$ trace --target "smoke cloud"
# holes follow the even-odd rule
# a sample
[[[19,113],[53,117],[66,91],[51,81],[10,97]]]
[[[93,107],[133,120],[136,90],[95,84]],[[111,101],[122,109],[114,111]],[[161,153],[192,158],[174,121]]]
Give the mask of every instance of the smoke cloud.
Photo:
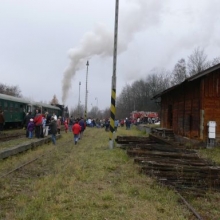
[[[94,32],[89,32],[85,34],[80,43],[79,47],[75,48],[69,50],[68,55],[69,53],[70,62],[69,66],[67,68],[64,73],[62,89],[63,94],[62,95],[62,100],[64,104],[66,100],[69,93],[68,92],[71,86],[71,80],[78,70],[85,66],[86,60],[96,55],[103,56],[111,56],[112,52],[113,39],[112,38],[112,33],[108,31],[104,25],[100,24],[95,27]]]
[[[68,92],[71,87],[71,80],[79,69],[84,68],[87,60],[96,55],[103,57],[113,57],[113,30],[110,32],[104,24],[97,24],[93,32],[87,32],[83,37],[78,47],[69,50],[68,54],[70,59],[70,63],[64,72],[62,84],[62,100],[64,104],[68,96]],[[129,44],[132,40],[135,33],[139,32],[152,25],[156,25],[160,22],[159,12],[162,8],[162,4],[157,1],[153,0],[127,0],[125,4],[121,6],[119,6],[120,10],[119,15],[118,46],[117,50],[119,54],[127,50]]]

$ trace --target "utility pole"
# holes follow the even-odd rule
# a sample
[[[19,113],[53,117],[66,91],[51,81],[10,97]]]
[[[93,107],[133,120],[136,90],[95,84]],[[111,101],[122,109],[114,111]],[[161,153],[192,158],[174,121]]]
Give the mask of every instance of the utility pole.
[[[97,101],[97,109],[98,107],[98,98],[96,96],[95,100]]]
[[[111,94],[111,98],[110,121],[110,129],[109,144],[109,148],[112,149],[113,149],[113,142],[114,144],[113,133],[115,132],[114,128],[115,116],[116,110],[115,106],[116,100],[116,77],[117,51],[117,46],[118,28],[118,18],[119,4],[119,0],[116,0],[115,7],[115,20],[114,37],[114,42],[113,67],[112,84]]]
[[[81,82],[79,82],[79,94],[78,107],[78,113],[80,117],[80,90]]]
[[[86,77],[86,85],[85,100],[85,112],[84,117],[86,121],[87,119],[87,109],[88,95],[88,87],[87,89],[88,83],[88,71],[89,61],[87,61],[86,66],[87,66]]]

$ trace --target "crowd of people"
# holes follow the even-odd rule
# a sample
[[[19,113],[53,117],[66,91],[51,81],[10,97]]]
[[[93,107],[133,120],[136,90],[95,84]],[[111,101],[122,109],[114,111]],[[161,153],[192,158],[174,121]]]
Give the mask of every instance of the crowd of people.
[[[110,127],[110,119],[108,118],[102,120],[101,118],[101,120],[97,119],[94,119],[88,118],[86,122],[87,126],[90,127],[105,128],[105,131],[109,131]],[[125,124],[126,129],[129,130],[131,128],[132,120],[128,118],[124,118],[126,119],[120,119],[122,120],[115,119],[114,124],[114,130],[117,131],[117,128],[120,127],[124,127]]]
[[[57,116],[54,112],[51,116],[47,111],[43,114],[40,109],[37,109],[34,115],[30,111],[25,115],[23,123],[26,131],[26,137],[31,139],[32,138],[42,138],[51,135],[52,144],[56,145],[56,135],[61,133],[61,126],[64,125],[64,129],[65,133],[72,132],[74,137],[74,143],[77,144],[79,140],[83,138],[83,133],[87,126],[90,127],[105,128],[105,132],[110,130],[110,120],[109,118],[101,120],[88,118],[86,121],[82,118],[75,118],[71,117],[66,119],[59,116]],[[125,124],[127,130],[129,130],[131,126],[132,122],[129,118],[119,120],[115,118],[114,127],[115,132],[119,126],[124,127]],[[2,112],[0,112],[0,133],[3,129],[3,126],[5,122],[4,117]]]
[[[37,109],[34,115],[30,111],[25,115],[23,123],[26,131],[26,137],[31,139],[32,138],[41,138],[46,137],[49,133],[51,136],[52,142],[55,146],[56,142],[56,135],[61,133],[61,126],[64,126],[65,133],[72,132],[74,136],[74,143],[77,144],[80,138],[82,140],[84,130],[87,126],[89,127],[104,128],[106,132],[110,131],[110,118],[102,119],[93,119],[89,118],[85,121],[82,117],[80,118],[75,118],[72,116],[66,119],[60,116],[57,116],[54,112],[51,116],[48,112],[42,113],[40,109]],[[121,120],[115,119],[114,124],[114,131],[117,132],[118,127],[124,127],[128,130],[130,130],[132,124],[137,125],[144,122],[139,119],[135,120],[130,119],[132,118],[126,118]],[[0,111],[0,133],[2,133],[5,122],[4,116],[2,111]],[[150,118],[151,122],[147,121],[149,123],[155,123],[156,121]]]
[[[39,109],[38,110],[37,109],[34,116],[31,112],[27,113],[24,119],[24,123],[26,131],[26,136],[27,138],[31,138],[35,137],[38,138],[42,138],[48,136],[50,133],[52,142],[55,146],[56,142],[56,135],[61,133],[61,126],[64,125],[64,130],[66,134],[69,131],[73,133],[74,137],[74,143],[77,144],[79,139],[82,139],[83,135],[83,133],[86,127],[86,123],[85,123],[83,118],[73,118],[72,115],[69,119],[65,119],[60,116],[57,117],[55,113],[54,112],[51,116],[46,111],[43,115]]]

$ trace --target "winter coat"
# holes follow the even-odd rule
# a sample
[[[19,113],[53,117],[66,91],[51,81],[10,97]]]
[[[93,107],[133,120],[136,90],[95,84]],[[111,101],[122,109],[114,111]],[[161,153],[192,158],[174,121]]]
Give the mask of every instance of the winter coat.
[[[128,128],[131,124],[131,122],[128,118],[125,123],[127,127],[128,125]]]
[[[46,126],[49,126],[49,124],[51,120],[51,116],[49,115],[44,116],[46,117]]]
[[[30,121],[27,126],[27,130],[32,132],[33,130],[34,132],[35,125],[33,121]]]
[[[69,120],[69,124],[68,122],[69,126],[72,126],[74,123],[74,119],[71,117]]]
[[[24,119],[24,125],[27,127],[29,123],[31,118],[32,118],[34,117],[30,114],[27,114]]]
[[[72,130],[73,134],[77,134],[76,135],[80,133],[81,129],[81,126],[77,123],[75,123],[72,128]]]
[[[67,120],[65,120],[64,125],[65,126],[65,130],[69,129],[68,128],[68,125]]]
[[[53,120],[49,123],[50,131],[51,134],[56,134],[57,132],[57,124],[55,120]]]
[[[61,129],[61,121],[59,117],[56,122],[57,122],[57,128],[60,129]]]
[[[37,116],[34,117],[34,122],[36,126],[42,125],[43,119],[42,114],[39,113],[35,115]]]
[[[85,124],[83,119],[82,118],[79,122],[79,124],[81,127],[81,132],[85,130]]]

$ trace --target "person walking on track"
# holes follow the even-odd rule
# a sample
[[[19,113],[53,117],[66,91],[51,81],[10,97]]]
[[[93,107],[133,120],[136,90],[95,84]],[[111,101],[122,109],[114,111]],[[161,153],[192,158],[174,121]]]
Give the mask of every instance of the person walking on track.
[[[81,130],[81,126],[79,124],[77,119],[75,123],[72,127],[72,131],[74,136],[74,140],[75,146],[77,144],[79,136]]]

